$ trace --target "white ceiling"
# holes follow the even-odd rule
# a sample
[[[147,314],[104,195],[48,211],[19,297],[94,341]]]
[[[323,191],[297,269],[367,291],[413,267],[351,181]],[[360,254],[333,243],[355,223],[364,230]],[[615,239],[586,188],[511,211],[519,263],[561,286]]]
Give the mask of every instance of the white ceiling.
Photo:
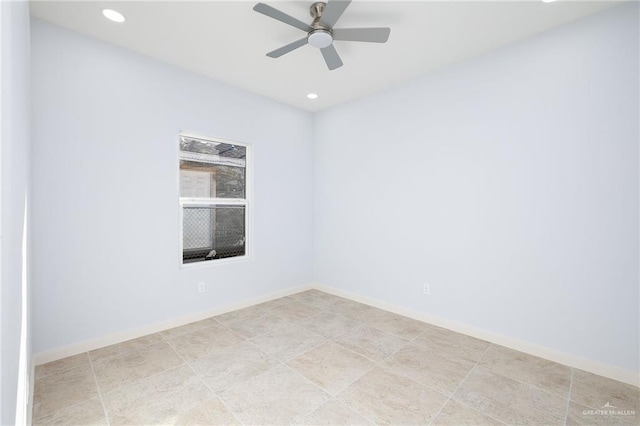
[[[144,1],[140,2],[94,1],[71,2],[51,1],[31,3],[31,14],[36,17],[225,82],[310,111],[317,111],[380,90],[421,75],[433,69],[471,57],[615,5],[618,2],[576,1],[560,0],[554,3],[535,1],[486,2],[480,1],[355,1],[349,6],[335,28],[391,26],[390,40],[385,44],[335,41],[335,45],[345,65],[331,72],[327,69],[319,51],[310,46],[305,46],[278,59],[267,58],[265,53],[305,36],[302,31],[252,11],[255,1]],[[314,1],[296,2],[262,0],[287,13],[310,24],[309,5]],[[112,8],[124,14],[127,19],[122,25],[106,20],[101,13],[102,8]],[[313,101],[306,98],[308,92],[319,93],[319,98]]]

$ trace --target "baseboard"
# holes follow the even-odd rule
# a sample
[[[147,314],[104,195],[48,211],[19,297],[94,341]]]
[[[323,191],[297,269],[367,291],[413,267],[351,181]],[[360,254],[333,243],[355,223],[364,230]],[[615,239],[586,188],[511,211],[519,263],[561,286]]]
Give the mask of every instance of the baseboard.
[[[519,351],[565,365],[636,386],[640,386],[640,373],[623,369],[596,361],[559,351],[546,347],[477,328],[464,324],[381,301],[354,293],[322,285],[315,284],[313,288],[345,298],[434,325]]]
[[[27,419],[27,425],[32,425],[33,405],[34,400],[35,378],[35,362],[32,358],[30,369],[29,381],[28,396]]]
[[[217,315],[255,305],[310,289],[313,286],[308,284],[287,289],[271,293],[258,297],[232,304],[175,318],[165,321],[141,327],[134,330],[116,333],[93,339],[76,343],[44,352],[36,353],[33,358],[34,365],[39,365],[104,347],[144,336],[150,334],[155,333],[204,319]]]
[[[378,300],[350,292],[318,284],[308,284],[272,293],[233,304],[176,318],[142,327],[131,331],[117,333],[35,354],[33,366],[42,364],[122,342],[183,325],[189,323],[290,295],[313,288],[319,290],[434,325],[555,362],[586,371],[636,386],[640,386],[640,374],[596,361],[485,330]],[[33,383],[31,383],[30,391],[32,399]],[[34,372],[31,372],[31,381],[33,382]]]

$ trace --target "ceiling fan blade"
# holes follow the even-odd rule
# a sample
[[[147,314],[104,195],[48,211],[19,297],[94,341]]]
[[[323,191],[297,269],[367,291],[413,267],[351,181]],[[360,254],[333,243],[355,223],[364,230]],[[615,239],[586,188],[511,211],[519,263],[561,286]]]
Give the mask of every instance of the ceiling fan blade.
[[[351,0],[330,0],[325,7],[321,17],[320,23],[325,26],[331,28],[335,25],[344,12],[351,2]]]
[[[300,29],[306,32],[313,30],[309,25],[293,17],[270,6],[263,3],[259,3],[254,6],[253,10],[257,12],[282,22]]]
[[[272,58],[277,58],[307,44],[308,42],[306,36],[305,38],[295,41],[282,47],[268,53],[266,55]]]
[[[328,47],[320,49],[324,59],[329,69],[329,70],[333,70],[342,66],[343,63],[334,46],[330,44]]]
[[[336,40],[366,42],[385,43],[388,39],[390,34],[390,28],[348,28],[346,29],[335,29],[332,31],[334,40]]]

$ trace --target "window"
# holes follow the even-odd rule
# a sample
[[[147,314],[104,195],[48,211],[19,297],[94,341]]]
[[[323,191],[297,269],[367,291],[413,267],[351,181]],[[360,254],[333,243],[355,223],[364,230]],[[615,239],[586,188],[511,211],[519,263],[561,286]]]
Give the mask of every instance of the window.
[[[220,259],[245,256],[247,252],[247,220],[249,207],[247,197],[247,146],[226,141],[219,141],[180,134],[179,142],[180,180],[180,199],[182,230],[182,253],[183,265]]]

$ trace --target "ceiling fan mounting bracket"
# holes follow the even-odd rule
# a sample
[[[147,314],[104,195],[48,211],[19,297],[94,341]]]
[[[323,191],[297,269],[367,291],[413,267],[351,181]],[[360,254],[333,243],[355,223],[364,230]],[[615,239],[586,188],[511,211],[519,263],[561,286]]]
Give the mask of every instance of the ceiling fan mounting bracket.
[[[314,2],[310,7],[310,14],[314,19],[314,21],[320,19],[325,8],[327,4],[326,2]]]
[[[313,21],[310,26],[315,30],[325,30],[331,32],[331,28],[324,25],[320,22],[325,8],[327,4],[324,2],[314,2],[310,7],[310,14],[313,18]]]

